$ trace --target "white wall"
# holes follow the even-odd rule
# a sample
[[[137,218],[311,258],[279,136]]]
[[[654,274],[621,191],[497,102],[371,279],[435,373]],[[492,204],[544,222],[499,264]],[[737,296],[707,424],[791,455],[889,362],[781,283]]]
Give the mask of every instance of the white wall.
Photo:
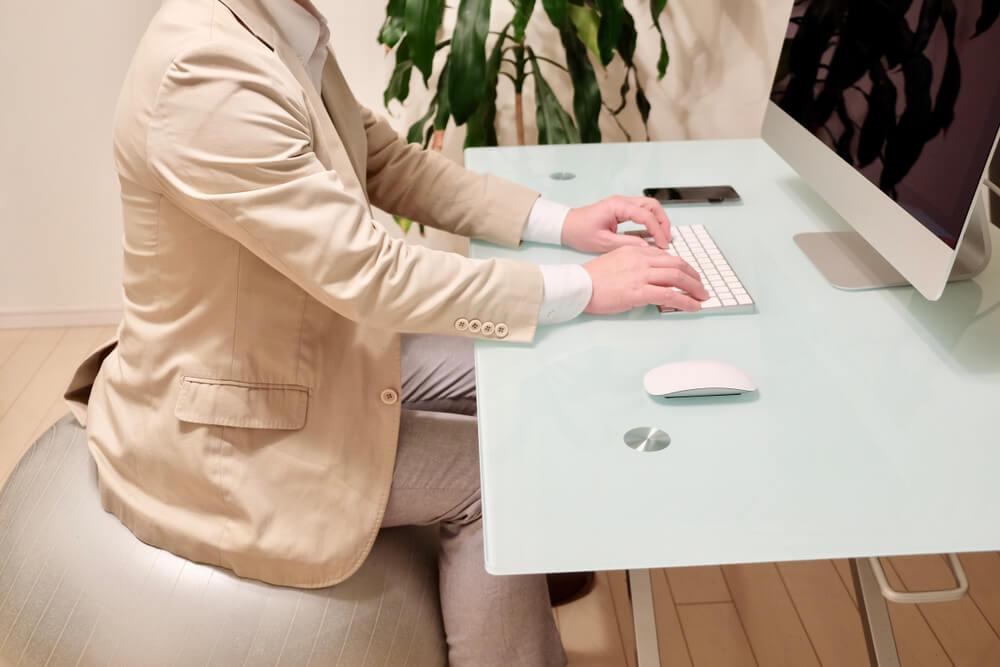
[[[114,313],[120,306],[121,226],[117,184],[111,159],[110,136],[112,115],[119,87],[135,44],[159,3],[155,0],[96,0],[56,3],[0,0],[0,267],[0,326],[114,321]],[[639,59],[653,109],[649,133],[657,140],[756,136],[758,131],[771,78],[792,0],[670,0],[666,22],[673,61],[664,82],[655,82],[656,39],[642,28],[650,25],[648,0],[628,0],[640,30]],[[360,101],[381,110],[381,92],[393,63],[374,40],[385,10],[383,1],[315,0],[330,22],[334,49]],[[402,130],[421,114],[426,95],[415,77],[413,99],[406,109],[390,109],[395,126]],[[500,101],[501,142],[513,143],[513,95],[508,87]],[[547,23],[540,15],[528,37],[533,43],[554,44],[551,34],[537,28]],[[460,160],[462,137],[453,130],[445,143],[448,154]],[[605,118],[605,141],[624,139]],[[642,136],[634,113],[625,122],[636,138]],[[429,241],[439,246],[462,247],[438,235]],[[564,82],[556,91],[568,103],[570,91]],[[499,2],[494,20],[501,21],[506,2]],[[534,117],[529,99],[527,117]]]

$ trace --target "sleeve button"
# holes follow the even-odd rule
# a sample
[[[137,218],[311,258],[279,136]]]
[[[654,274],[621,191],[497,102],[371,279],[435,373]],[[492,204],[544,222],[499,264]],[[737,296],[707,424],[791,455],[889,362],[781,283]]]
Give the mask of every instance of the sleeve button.
[[[476,334],[480,332],[482,328],[482,323],[479,319],[474,319],[469,322],[468,327],[468,331],[471,333]]]
[[[456,321],[454,325],[456,330],[461,331],[466,331],[469,327],[469,321],[465,318],[461,318]]]
[[[383,403],[387,405],[391,405],[395,404],[398,400],[398,394],[395,390],[391,389],[386,389],[381,392],[380,398]]]
[[[509,333],[508,325],[504,323],[499,323],[495,325],[495,333],[496,337],[502,339],[506,337]]]
[[[493,322],[486,321],[482,325],[482,334],[485,336],[491,336],[494,334],[496,326]]]

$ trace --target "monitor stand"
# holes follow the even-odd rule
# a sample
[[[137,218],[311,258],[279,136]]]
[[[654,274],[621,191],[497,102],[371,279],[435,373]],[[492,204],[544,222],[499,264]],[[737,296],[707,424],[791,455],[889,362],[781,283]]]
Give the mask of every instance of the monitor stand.
[[[795,242],[833,286],[847,290],[862,290],[910,284],[859,234],[851,232],[838,232],[803,233],[794,236]],[[973,278],[986,268],[990,261],[991,251],[987,192],[985,187],[977,195],[972,217],[961,243],[949,281],[963,280]]]

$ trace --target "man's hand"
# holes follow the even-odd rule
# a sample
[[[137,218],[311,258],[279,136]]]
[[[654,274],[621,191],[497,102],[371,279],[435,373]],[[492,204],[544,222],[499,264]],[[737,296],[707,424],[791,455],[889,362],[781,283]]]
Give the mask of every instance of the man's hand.
[[[669,219],[658,201],[653,198],[614,196],[588,206],[571,210],[564,223],[561,240],[563,244],[583,252],[598,253],[608,252],[623,246],[647,246],[646,241],[634,236],[617,234],[618,225],[623,222],[633,221],[646,227],[659,247],[666,248],[671,240]]]
[[[642,247],[623,247],[583,264],[583,268],[590,274],[593,284],[593,294],[585,313],[607,315],[623,312],[632,308],[650,305],[665,306],[689,312],[700,311],[700,302],[709,296],[695,270],[683,260],[658,249],[650,247],[643,240]]]

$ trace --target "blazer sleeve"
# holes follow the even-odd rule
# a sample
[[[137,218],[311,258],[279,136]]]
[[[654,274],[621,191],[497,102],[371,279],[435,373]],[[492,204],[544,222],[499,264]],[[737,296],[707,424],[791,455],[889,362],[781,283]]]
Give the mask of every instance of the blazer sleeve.
[[[454,254],[414,246],[390,237],[371,217],[368,205],[347,193],[337,172],[328,170],[313,153],[311,129],[305,99],[276,55],[239,44],[212,42],[185,50],[174,59],[164,75],[150,118],[146,148],[147,163],[153,178],[168,199],[200,221],[236,241],[340,315],[366,325],[403,332],[477,336],[454,326],[461,318],[507,324],[507,341],[525,342],[533,339],[543,292],[542,274],[536,265],[506,260],[473,260]]]
[[[479,238],[510,247],[518,247],[531,209],[539,196],[538,192],[496,176],[469,171],[439,153],[422,149],[419,145],[406,143],[385,120],[366,108],[361,107],[368,143],[367,168],[367,191],[373,204],[386,211],[462,236]]]

